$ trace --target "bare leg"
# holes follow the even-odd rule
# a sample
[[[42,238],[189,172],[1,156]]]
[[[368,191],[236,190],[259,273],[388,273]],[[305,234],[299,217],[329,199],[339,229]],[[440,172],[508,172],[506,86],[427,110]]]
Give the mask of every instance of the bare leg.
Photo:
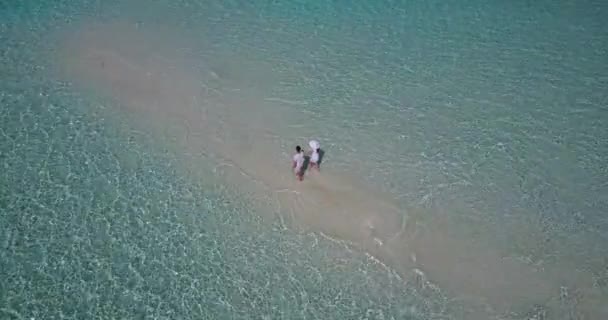
[[[294,172],[299,181],[302,181],[303,179],[303,175],[304,173],[302,169],[300,168],[298,169],[294,169]]]

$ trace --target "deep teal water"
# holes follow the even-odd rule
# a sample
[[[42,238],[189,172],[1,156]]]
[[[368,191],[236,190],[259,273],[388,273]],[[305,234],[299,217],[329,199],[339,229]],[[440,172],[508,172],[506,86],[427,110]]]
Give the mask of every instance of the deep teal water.
[[[101,105],[112,103],[83,93],[49,75],[49,53],[57,49],[53,34],[84,19],[127,18],[132,21],[163,24],[179,29],[197,46],[214,43],[208,50],[196,53],[223,76],[230,76],[244,51],[254,61],[275,65],[271,73],[285,81],[273,86],[252,78],[239,79],[240,85],[291,101],[303,101],[298,110],[311,126],[303,134],[316,133],[333,150],[331,167],[340,165],[360,174],[369,183],[397,194],[403,203],[414,204],[447,218],[461,235],[486,244],[506,256],[524,259],[534,265],[557,265],[568,259],[594,281],[589,286],[597,297],[607,297],[608,271],[608,173],[607,88],[608,84],[606,6],[602,1],[566,2],[433,1],[404,3],[387,1],[352,4],[342,1],[288,2],[154,2],[144,5],[119,2],[80,1],[76,2],[0,3],[0,319],[77,319],[465,319],[462,305],[440,290],[405,281],[363,254],[313,234],[302,234],[260,222],[242,195],[213,179],[193,181],[178,171],[176,151],[133,128],[126,118],[105,114]],[[569,305],[545,315],[552,319],[577,319],[583,307]],[[499,317],[524,319],[544,307],[536,300],[528,307]],[[535,225],[538,235],[519,230],[522,224]],[[540,239],[542,244],[530,248],[528,238]],[[210,159],[201,159],[201,168],[213,167]]]

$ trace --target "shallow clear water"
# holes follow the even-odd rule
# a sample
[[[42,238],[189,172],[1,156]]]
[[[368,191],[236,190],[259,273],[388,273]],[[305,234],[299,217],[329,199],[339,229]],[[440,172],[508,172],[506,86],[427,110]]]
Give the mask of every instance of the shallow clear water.
[[[200,158],[201,178],[193,179],[180,170],[179,148],[141,129],[111,105],[116,103],[78,90],[53,76],[51,55],[61,49],[56,34],[79,27],[79,22],[119,19],[143,27],[161,25],[180,32],[192,47],[174,49],[202,70],[210,70],[224,82],[208,81],[208,86],[225,93],[238,88],[244,97],[257,97],[278,108],[288,109],[292,117],[273,125],[287,146],[312,136],[319,137],[329,154],[325,170],[354,172],[368,184],[393,194],[403,206],[423,210],[426,225],[446,220],[455,239],[481,246],[503,258],[523,261],[559,290],[504,311],[489,311],[495,318],[524,319],[542,314],[551,319],[594,318],[608,314],[601,304],[608,296],[608,197],[607,64],[606,5],[601,1],[513,3],[470,1],[393,3],[369,1],[355,5],[338,1],[286,2],[264,5],[241,2],[159,1],[145,4],[84,1],[75,3],[0,5],[0,318],[28,318],[305,319],[467,319],[468,309],[489,309],[483,298],[471,302],[439,275],[434,285],[415,277],[406,279],[364,253],[314,233],[302,233],[262,222],[242,191],[227,186],[213,173],[214,159]]]
[[[262,224],[233,190],[217,187],[210,181],[194,183],[176,173],[174,157],[118,119],[111,123],[95,114],[83,114],[80,109],[94,110],[98,108],[80,96],[68,94],[60,88],[48,88],[41,84],[37,89],[4,91],[3,104],[2,187],[1,315],[3,319],[37,318],[41,319],[62,318],[206,318],[319,319],[368,316],[399,315],[417,318],[439,311],[439,307],[403,284],[403,280],[364,254],[314,235],[297,234],[279,227]]]

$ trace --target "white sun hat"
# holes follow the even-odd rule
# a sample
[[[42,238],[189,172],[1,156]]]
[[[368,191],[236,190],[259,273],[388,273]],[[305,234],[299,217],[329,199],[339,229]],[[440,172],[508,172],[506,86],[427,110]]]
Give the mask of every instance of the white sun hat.
[[[320,147],[320,143],[316,140],[310,140],[309,142],[309,146],[314,150],[319,149]]]

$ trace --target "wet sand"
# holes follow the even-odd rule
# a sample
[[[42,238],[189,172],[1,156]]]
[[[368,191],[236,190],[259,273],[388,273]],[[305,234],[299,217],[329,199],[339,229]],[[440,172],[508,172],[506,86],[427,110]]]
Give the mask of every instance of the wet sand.
[[[281,215],[268,214],[270,220],[278,218],[287,225],[325,234],[333,238],[347,241],[369,253],[408,279],[419,271],[457,301],[470,301],[476,311],[463,315],[470,319],[486,319],[490,316],[514,311],[523,313],[537,305],[549,305],[548,301],[559,294],[560,283],[521,261],[505,259],[489,248],[467,241],[451,232],[449,223],[440,220],[416,223],[425,219],[423,209],[407,210],[400,208],[392,195],[378,192],[355,177],[329,170],[307,174],[303,182],[297,182],[289,168],[292,144],[287,151],[281,141],[289,137],[280,134],[279,124],[298,117],[286,108],[277,108],[265,101],[262,92],[259,96],[237,93],[240,88],[234,88],[235,96],[226,94],[229,90],[216,90],[208,86],[210,82],[231,81],[212,69],[194,69],[185,58],[173,55],[171,48],[179,42],[177,33],[165,41],[165,33],[155,33],[125,21],[102,24],[86,24],[64,35],[59,59],[60,75],[80,88],[112,98],[118,102],[115,107],[140,119],[150,134],[169,134],[184,155],[182,165],[185,173],[196,172],[196,154],[211,154],[217,161],[216,167],[226,182],[255,199],[256,211],[262,214],[279,211]]]

